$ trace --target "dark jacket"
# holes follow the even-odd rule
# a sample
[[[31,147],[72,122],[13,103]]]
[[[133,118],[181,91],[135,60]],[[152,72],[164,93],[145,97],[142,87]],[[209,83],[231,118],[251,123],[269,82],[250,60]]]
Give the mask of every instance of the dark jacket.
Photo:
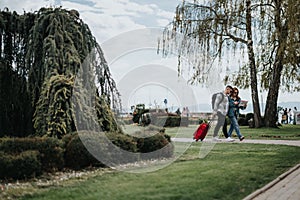
[[[235,100],[231,98],[229,98],[229,105],[228,116],[230,117],[234,117],[232,116],[238,117],[239,113],[239,104],[235,105],[234,102],[236,102],[240,103],[241,101],[241,99],[239,98]]]

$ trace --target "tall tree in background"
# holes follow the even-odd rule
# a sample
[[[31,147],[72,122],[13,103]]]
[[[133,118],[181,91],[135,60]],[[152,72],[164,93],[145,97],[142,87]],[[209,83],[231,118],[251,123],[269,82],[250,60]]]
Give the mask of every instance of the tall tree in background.
[[[265,125],[269,127],[276,127],[277,104],[279,88],[281,84],[285,90],[292,91],[299,90],[299,88],[290,86],[292,81],[299,83],[299,2],[295,2],[290,0],[217,0],[205,2],[195,1],[192,3],[186,3],[185,1],[176,8],[176,15],[170,27],[166,27],[164,34],[163,45],[164,54],[177,49],[179,57],[179,72],[182,67],[181,64],[183,59],[188,59],[193,66],[194,75],[191,80],[194,82],[206,83],[208,76],[208,72],[213,62],[218,56],[220,61],[231,59],[237,53],[244,54],[246,45],[248,56],[248,64],[239,66],[239,72],[226,77],[225,81],[229,81],[242,88],[247,88],[251,86],[252,101],[255,117],[255,126],[259,127],[263,125],[260,114],[257,84],[259,79],[261,88],[268,90],[268,96],[266,104],[265,117]],[[184,38],[179,39],[176,33],[180,33],[179,36]],[[283,68],[287,72],[282,72]]]
[[[116,130],[117,126],[113,118],[110,106],[120,107],[119,95],[100,47],[86,24],[80,19],[78,11],[58,8],[42,8],[34,13],[26,13],[22,15],[6,10],[0,12],[0,79],[1,105],[0,132],[10,135],[17,131],[13,128],[19,126],[17,119],[24,115],[26,120],[20,121],[25,126],[18,131],[28,134],[46,135],[60,138],[64,135],[76,129],[75,122],[79,124],[83,121],[74,115],[74,109],[80,109],[87,120],[91,118],[93,111],[87,106],[92,99],[87,99],[82,93],[87,94],[93,86],[89,85],[96,83],[98,88],[94,90],[96,111],[102,128],[106,130]],[[79,94],[74,81],[86,91]],[[80,100],[78,104],[72,105],[71,97]]]
[[[268,38],[266,35],[267,42],[265,50],[262,50],[265,57],[261,57],[261,65],[258,67],[266,67],[260,69],[262,73],[262,83],[265,88],[269,88],[266,105],[265,114],[265,122],[267,127],[273,127],[277,120],[276,117],[277,110],[278,92],[282,84],[284,90],[291,92],[296,91],[300,91],[299,83],[300,81],[300,2],[292,0],[268,0],[260,10],[264,13],[263,24],[267,24],[267,30],[271,30]]]

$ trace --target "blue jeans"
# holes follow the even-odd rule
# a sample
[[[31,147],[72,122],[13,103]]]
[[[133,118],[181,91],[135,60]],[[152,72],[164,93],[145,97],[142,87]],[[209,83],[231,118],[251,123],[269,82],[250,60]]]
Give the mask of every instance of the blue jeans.
[[[238,119],[234,116],[229,116],[231,122],[229,131],[228,132],[228,136],[231,137],[233,130],[235,130],[239,138],[243,137],[242,136],[240,132],[239,126],[237,120]]]

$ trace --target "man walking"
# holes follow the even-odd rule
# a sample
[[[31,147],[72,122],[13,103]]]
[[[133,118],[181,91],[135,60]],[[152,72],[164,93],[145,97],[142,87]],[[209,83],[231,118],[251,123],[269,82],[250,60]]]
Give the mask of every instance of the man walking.
[[[229,96],[233,90],[233,88],[229,85],[225,88],[224,92],[217,93],[214,101],[212,107],[213,105],[213,116],[217,116],[217,122],[216,126],[214,130],[213,139],[214,141],[218,141],[218,133],[221,127],[223,127],[222,130],[225,137],[228,138],[227,127],[226,116],[228,112],[229,104]]]

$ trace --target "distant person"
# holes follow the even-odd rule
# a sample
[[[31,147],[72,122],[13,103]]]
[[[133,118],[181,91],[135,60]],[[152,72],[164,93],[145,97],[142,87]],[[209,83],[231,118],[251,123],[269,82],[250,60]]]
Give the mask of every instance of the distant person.
[[[288,111],[286,107],[283,112],[282,122],[283,121],[282,123],[287,124],[288,122]]]
[[[175,112],[176,114],[180,116],[181,115],[180,108],[178,108]]]
[[[294,107],[293,112],[293,124],[296,125],[296,119],[297,107]]]
[[[186,107],[186,116],[189,117],[190,113],[189,109],[190,108]]]
[[[188,108],[189,107],[183,107],[182,116],[185,117],[189,117],[190,112]]]
[[[292,124],[293,124],[294,120],[294,113],[292,109],[290,107],[288,113],[289,123]]]
[[[183,117],[186,117],[187,113],[186,107],[183,107],[183,109],[182,113],[181,113]]]
[[[217,116],[217,123],[215,129],[214,128],[213,139],[214,141],[218,141],[219,140],[218,135],[218,133],[221,127],[223,127],[223,129],[222,130],[225,137],[228,138],[227,127],[226,116],[228,111],[229,105],[229,96],[233,89],[230,85],[228,85],[223,92],[217,93],[214,102],[212,102],[213,110],[213,116]]]
[[[237,119],[239,115],[239,105],[241,101],[241,99],[239,96],[239,91],[237,87],[233,88],[233,91],[230,96],[229,101],[229,105],[228,116],[231,122],[229,131],[228,132],[228,136],[227,140],[230,141],[232,141],[231,137],[233,130],[235,130],[240,141],[242,141],[244,138],[240,131],[239,126]]]

